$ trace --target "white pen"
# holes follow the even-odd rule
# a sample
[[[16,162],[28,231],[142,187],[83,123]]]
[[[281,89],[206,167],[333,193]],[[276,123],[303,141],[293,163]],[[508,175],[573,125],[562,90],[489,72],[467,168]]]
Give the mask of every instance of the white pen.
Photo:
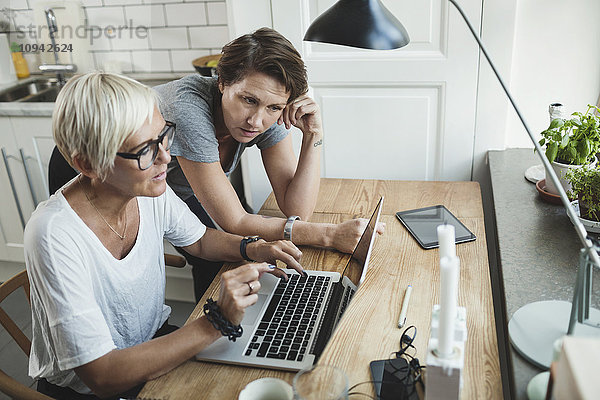
[[[403,301],[399,319],[398,324],[398,328],[402,328],[405,325],[408,307],[409,302],[412,289],[412,285],[408,285],[407,289],[406,289]]]

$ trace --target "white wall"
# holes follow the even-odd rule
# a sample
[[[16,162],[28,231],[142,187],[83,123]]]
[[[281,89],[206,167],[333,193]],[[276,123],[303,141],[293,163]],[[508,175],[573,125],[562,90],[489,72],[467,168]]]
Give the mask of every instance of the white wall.
[[[126,73],[135,72],[195,72],[191,61],[202,56],[220,53],[221,47],[229,41],[226,1],[222,0],[82,0],[85,22],[70,22],[64,15],[64,2],[80,2],[78,0],[0,0],[0,10],[7,6],[6,14],[11,17],[10,40],[24,45],[48,43],[47,32],[42,11],[46,4],[55,8],[59,35],[58,43],[71,44],[77,49],[75,40],[85,38],[83,42],[91,54],[93,61],[90,67],[96,69],[117,68]],[[31,71],[36,72],[41,60],[40,53],[25,53]],[[34,9],[38,15],[34,18]]]
[[[600,0],[529,0],[517,2],[517,6],[510,89],[529,126],[536,134],[548,126],[548,105],[553,102],[562,102],[569,113],[576,111],[585,111],[588,104],[596,104],[600,94]],[[507,116],[505,147],[533,147],[515,114],[509,109]]]

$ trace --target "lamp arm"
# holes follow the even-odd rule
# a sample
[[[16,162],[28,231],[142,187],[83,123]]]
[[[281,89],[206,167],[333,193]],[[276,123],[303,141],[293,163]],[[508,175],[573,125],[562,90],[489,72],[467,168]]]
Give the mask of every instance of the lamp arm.
[[[453,0],[448,0],[459,12],[488,62],[509,100],[520,120],[531,140],[547,172],[558,191],[563,204],[574,225],[576,231],[589,256],[596,265],[600,266],[600,259],[591,241],[587,237],[587,233],[584,227],[571,204],[564,189],[545,154],[542,150],[541,147],[534,137],[509,91],[491,59],[485,47],[460,6]]]

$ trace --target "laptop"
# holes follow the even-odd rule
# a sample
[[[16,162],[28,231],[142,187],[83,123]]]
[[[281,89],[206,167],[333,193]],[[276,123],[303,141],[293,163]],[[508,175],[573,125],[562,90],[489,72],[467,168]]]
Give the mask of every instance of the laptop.
[[[261,287],[256,304],[247,308],[241,324],[244,332],[242,336],[233,343],[223,336],[196,355],[196,360],[283,370],[296,371],[312,366],[319,358],[342,315],[360,284],[365,278],[375,237],[375,229],[379,220],[383,201],[381,197],[352,255],[344,267],[343,273],[307,270],[308,277],[304,277],[292,269],[283,269],[288,275],[288,282],[271,274],[264,274],[260,279]]]

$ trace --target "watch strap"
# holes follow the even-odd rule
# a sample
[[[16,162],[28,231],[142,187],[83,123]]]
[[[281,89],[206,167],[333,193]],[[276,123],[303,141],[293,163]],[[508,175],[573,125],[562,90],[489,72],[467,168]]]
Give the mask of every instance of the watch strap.
[[[249,261],[255,261],[248,257],[246,250],[248,244],[262,239],[261,237],[257,236],[248,236],[250,237],[245,237],[241,240],[240,245],[240,253],[243,259]]]
[[[300,217],[298,216],[290,216],[287,220],[284,227],[284,235],[283,233],[284,240],[287,240],[292,241],[292,228],[295,221],[300,219]]]

